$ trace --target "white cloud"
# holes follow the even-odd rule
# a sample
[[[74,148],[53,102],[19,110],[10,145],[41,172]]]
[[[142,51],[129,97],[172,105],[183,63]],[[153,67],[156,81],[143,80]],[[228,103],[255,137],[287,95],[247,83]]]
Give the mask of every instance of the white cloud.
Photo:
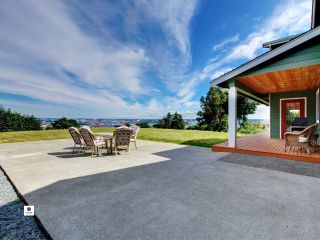
[[[149,16],[153,19],[161,23],[163,30],[166,34],[169,41],[173,45],[177,47],[181,52],[185,56],[190,57],[190,44],[189,27],[190,21],[194,13],[196,6],[196,0],[187,1],[181,0],[172,1],[168,1],[164,4],[162,1],[154,0],[149,1],[145,0],[137,0],[136,2],[139,8],[142,8],[145,12],[145,14]]]
[[[154,39],[149,43],[148,52],[152,58],[151,64],[158,73],[168,90],[174,93],[178,91],[185,82],[186,80],[187,73],[192,62],[190,42],[190,24],[198,3],[198,0],[184,1],[182,0],[168,1],[164,4],[163,2],[155,0],[148,1],[146,0],[135,0],[135,8],[130,10],[137,11],[141,22],[141,16],[146,16],[144,20],[153,23],[157,23],[160,27],[167,41],[158,41]],[[131,24],[136,25],[138,24],[132,23]]]
[[[296,0],[293,0],[279,6],[274,10],[271,16],[260,22],[256,27],[257,30],[250,33],[247,38],[241,41],[239,40],[237,44],[221,57],[214,56],[207,64],[202,71],[199,77],[199,82],[205,79],[211,78],[212,79],[216,78],[236,67],[239,63],[239,61],[243,62],[255,58],[262,50],[262,44],[265,42],[281,38],[282,37],[304,32],[310,28],[311,1],[307,0],[300,1]],[[237,61],[237,65],[233,64]]]
[[[239,34],[237,34],[229,38],[224,39],[223,41],[219,43],[214,45],[212,48],[213,51],[221,50],[222,49],[226,46],[231,43],[234,43],[238,41],[239,39]]]
[[[238,34],[214,47],[217,53],[231,43],[237,44],[232,50],[224,54],[225,58],[213,57],[203,69],[189,72],[192,61],[190,41],[190,25],[198,3],[196,0],[188,1],[169,1],[165,4],[155,0],[149,1],[143,0],[107,2],[103,1],[41,1],[31,0],[27,2],[2,0],[0,11],[0,74],[1,92],[16,94],[50,103],[46,113],[50,114],[50,108],[54,112],[53,104],[67,106],[71,109],[78,108],[78,113],[87,113],[93,116],[106,117],[160,117],[167,111],[179,111],[186,115],[191,113],[185,109],[193,109],[195,114],[198,103],[193,99],[197,92],[198,85],[231,69],[235,60],[256,57],[263,42],[302,31],[310,24],[310,1],[292,1],[277,8],[270,18],[260,22],[257,30],[249,34],[248,38],[240,42]],[[162,82],[155,84],[155,80],[145,77],[146,70],[155,72]],[[171,94],[158,92],[164,85]],[[156,39],[152,31],[162,32]]]
[[[228,67],[224,67],[226,68],[219,68],[218,70],[214,71],[213,75],[211,75],[211,77],[209,78],[214,79],[232,70],[232,68]]]
[[[231,51],[227,57],[229,61],[240,59],[251,59],[257,56],[259,48],[260,50],[263,43],[283,37],[288,36],[306,31],[309,28],[311,19],[311,1],[307,0],[300,1],[296,0],[294,1],[289,1],[285,4],[277,7],[270,18],[266,19],[262,24],[258,26],[258,30],[250,34],[247,39],[238,45]]]
[[[230,50],[224,58],[213,58],[205,67],[202,72],[202,75],[199,80],[209,78],[214,79],[231,70],[234,66],[233,62],[241,60],[249,60],[255,58],[261,50],[263,43],[269,41],[299,33],[306,31],[310,25],[311,1],[307,0],[300,1],[297,0],[293,1],[289,1],[284,4],[277,7],[270,17],[257,26],[258,31],[251,32],[245,40],[240,42]],[[252,119],[269,119],[269,107],[263,105],[259,105],[255,114],[248,116]],[[220,46],[224,46],[223,41]],[[217,48],[220,48],[219,44]]]
[[[311,0],[305,0],[301,1],[295,0],[293,1],[289,1],[277,7],[272,14],[258,25],[257,30],[250,33],[245,40],[240,41],[239,35],[234,35],[233,37],[226,39],[212,48],[218,54],[212,57],[204,68],[190,76],[184,87],[180,89],[179,94],[185,102],[190,101],[196,92],[195,89],[200,83],[207,80],[216,78],[231,70],[236,66],[234,63],[240,60],[248,60],[257,56],[262,48],[262,44],[265,42],[294,34],[300,33],[308,30],[310,24],[311,4]],[[223,57],[219,57],[219,51],[225,51],[224,47],[228,44],[234,42],[239,42],[227,52],[223,54]]]
[[[270,110],[269,106],[262,105],[258,105],[255,113],[247,116],[249,117],[247,118],[252,119],[269,119],[270,117]]]
[[[2,45],[1,52],[1,64],[6,65],[6,58],[11,59],[11,67],[13,64],[18,72],[23,66],[38,72],[44,66],[50,69],[50,74],[62,75],[63,71],[68,71],[76,75],[80,83],[85,83],[100,88],[109,88],[117,84],[122,90],[133,93],[137,93],[142,92],[140,80],[139,79],[143,70],[143,65],[147,59],[145,58],[143,49],[120,46],[116,48],[103,46],[93,39],[83,33],[71,19],[63,5],[59,1],[50,2],[50,4],[41,1],[17,2],[8,1],[0,10],[0,14],[4,17],[0,23],[0,41]]]
[[[167,103],[163,101],[161,95],[159,100],[151,98],[143,104],[138,102],[139,97],[155,94],[155,89],[144,75],[145,69],[151,66],[171,78],[173,85],[179,85],[178,75],[184,75],[184,69],[176,75],[173,68],[185,69],[191,60],[189,36],[189,24],[196,6],[196,1],[190,1],[186,4],[181,1],[173,1],[168,4],[161,4],[157,1],[148,1],[138,0],[133,3],[126,3],[127,9],[124,13],[134,12],[139,16],[135,18],[129,18],[114,5],[108,4],[108,8],[101,8],[108,3],[101,2],[90,3],[78,2],[73,6],[69,6],[63,1],[54,1],[46,2],[33,0],[27,1],[3,1],[0,10],[1,19],[0,24],[0,72],[1,92],[16,94],[39,100],[88,110],[94,109],[98,115],[134,117],[145,115],[145,117],[160,116],[167,110]],[[117,32],[106,24],[105,20],[111,20],[111,17],[117,17],[122,13],[127,22],[126,30],[135,25],[138,29],[142,23],[140,17],[144,19],[148,18],[161,27],[166,37],[164,42],[159,42],[159,52],[150,51],[153,47],[133,41],[122,40],[116,36]],[[80,17],[82,13],[87,13],[93,24],[88,28],[85,20]],[[76,6],[82,4],[81,14],[76,15]],[[169,60],[159,68],[158,59]],[[178,57],[170,59],[175,55],[172,51],[179,51]],[[169,42],[172,49],[163,48]],[[181,59],[189,59],[181,64]],[[153,11],[156,6],[159,11]],[[128,31],[129,35],[133,33]]]

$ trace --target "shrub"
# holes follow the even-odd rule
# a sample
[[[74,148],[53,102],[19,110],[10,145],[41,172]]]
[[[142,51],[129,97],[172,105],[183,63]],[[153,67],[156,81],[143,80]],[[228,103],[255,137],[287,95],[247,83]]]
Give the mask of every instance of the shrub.
[[[33,116],[25,115],[16,112],[12,112],[10,109],[5,109],[4,107],[0,106],[0,130],[1,132],[12,131],[17,131],[36,130],[40,130],[40,121]]]
[[[76,120],[72,119],[68,119],[64,117],[65,118],[61,118],[56,120],[52,123],[52,128],[55,129],[68,129],[70,127],[75,127],[79,128],[80,126],[78,122]]]
[[[135,124],[137,125],[141,128],[150,128],[150,126],[148,122],[145,122],[143,121]]]
[[[186,128],[188,130],[199,130],[199,125],[197,124],[193,125],[191,125]]]
[[[267,128],[268,127],[264,124],[260,122],[256,123],[253,123],[249,120],[247,120],[242,123],[241,127],[239,127],[238,132],[245,134],[254,134],[265,131]]]

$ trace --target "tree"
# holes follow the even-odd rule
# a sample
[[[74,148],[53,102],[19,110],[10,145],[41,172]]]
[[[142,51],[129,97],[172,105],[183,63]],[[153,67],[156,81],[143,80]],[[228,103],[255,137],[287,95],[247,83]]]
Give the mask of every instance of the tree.
[[[16,112],[12,112],[10,109],[5,109],[4,107],[0,106],[0,130],[1,132],[12,131],[16,131],[35,130],[39,130],[40,128],[40,121],[33,116],[25,115]]]
[[[79,128],[80,126],[78,122],[76,120],[72,119],[68,119],[64,117],[59,119],[58,119],[53,122],[52,125],[53,129],[68,129],[70,127],[75,127]]]
[[[239,125],[239,126],[243,126],[243,125],[248,119],[247,120],[247,115],[252,114],[254,114],[259,104],[256,102],[241,95],[238,95],[237,100],[237,117]]]
[[[198,111],[197,115],[198,115],[197,121],[200,129],[206,130],[219,131],[225,131],[227,128],[227,116],[226,118],[227,110],[227,95],[222,91],[218,88],[212,86],[207,93],[206,97],[202,96],[200,99],[200,105],[202,110]]]
[[[184,129],[185,127],[185,123],[183,118],[182,115],[176,112],[172,115],[172,118],[170,128],[173,129]]]
[[[158,123],[153,126],[157,128],[175,129],[183,129],[185,128],[185,124],[182,115],[176,112],[173,114],[172,115],[169,111],[166,116],[165,116],[161,119],[160,119]]]
[[[168,112],[166,117],[163,117],[162,120],[163,121],[159,120],[162,122],[162,126],[164,126],[161,128],[169,128],[167,129],[171,128],[172,116],[170,112]]]
[[[137,125],[141,128],[150,128],[150,126],[148,122],[141,121],[141,122],[135,124]]]
[[[166,116],[165,116],[161,119],[159,120],[157,124],[154,124],[154,127],[157,128],[164,128],[169,129],[171,125],[172,116],[170,112],[168,112]]]
[[[226,131],[227,129],[228,100],[228,94],[227,94],[216,87],[212,87],[208,92],[206,97],[201,97],[200,101],[202,110],[197,113],[198,117],[197,119],[198,123],[198,128],[205,130],[220,131]],[[237,118],[240,127],[247,119],[247,115],[253,114],[256,110],[258,103],[241,95],[237,95]]]

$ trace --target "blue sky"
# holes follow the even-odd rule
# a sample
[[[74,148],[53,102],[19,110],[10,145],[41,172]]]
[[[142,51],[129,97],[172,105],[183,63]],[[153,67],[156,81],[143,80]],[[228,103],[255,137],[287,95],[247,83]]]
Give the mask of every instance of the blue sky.
[[[186,118],[194,118],[199,108],[199,98],[208,91],[210,80],[266,51],[261,48],[263,42],[306,31],[310,28],[311,0],[257,0],[235,1],[231,0],[219,1],[176,0],[88,1],[82,0],[56,1],[45,1],[37,0],[21,1],[1,0],[0,19],[0,104],[16,111],[41,117],[85,117],[116,118],[120,117],[133,118],[157,118],[169,111],[178,111]],[[269,115],[266,107],[261,106],[252,118],[264,118]]]

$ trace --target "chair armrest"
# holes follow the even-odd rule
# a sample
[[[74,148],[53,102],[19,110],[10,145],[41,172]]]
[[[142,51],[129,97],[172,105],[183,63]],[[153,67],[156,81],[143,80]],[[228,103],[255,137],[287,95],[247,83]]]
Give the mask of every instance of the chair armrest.
[[[295,136],[299,136],[301,132],[287,132],[286,131],[285,136],[291,135]]]
[[[297,142],[300,135],[300,132],[286,132],[284,136],[286,142]]]

